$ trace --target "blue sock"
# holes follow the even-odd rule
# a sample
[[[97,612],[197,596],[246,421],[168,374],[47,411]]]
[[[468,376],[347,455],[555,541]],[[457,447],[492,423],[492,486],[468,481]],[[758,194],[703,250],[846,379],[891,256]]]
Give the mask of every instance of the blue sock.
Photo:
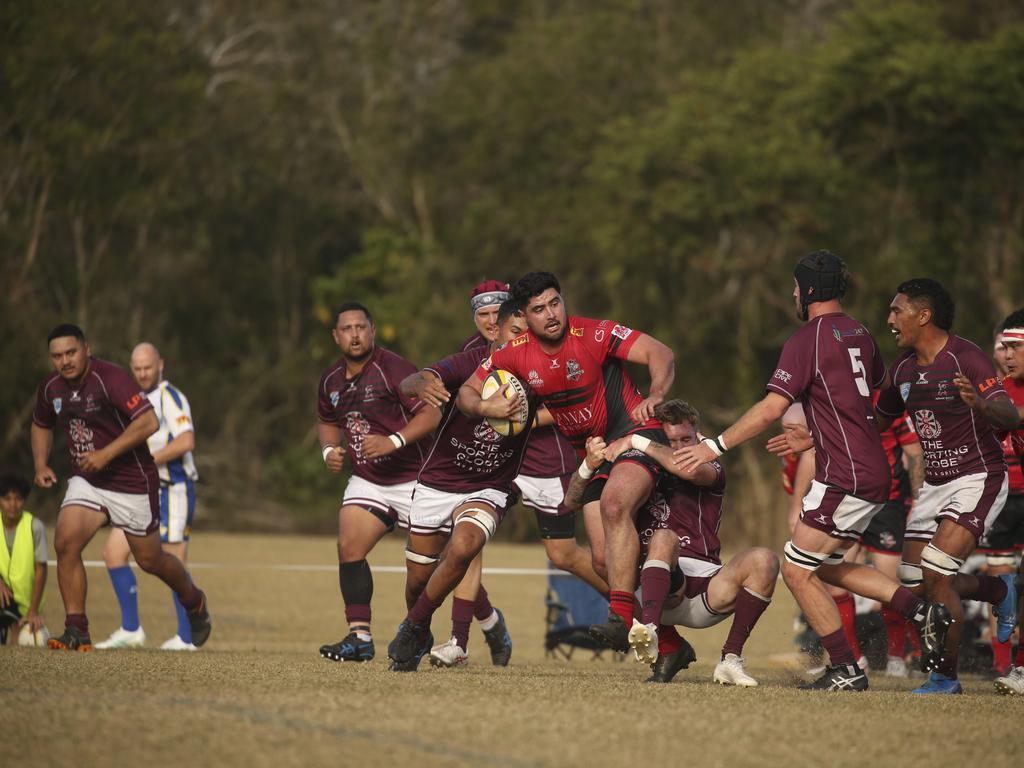
[[[187,612],[181,603],[176,593],[172,593],[172,598],[174,602],[175,608],[177,614],[178,624],[177,635],[188,644],[192,642],[191,630]]]
[[[121,627],[127,631],[137,631],[140,625],[137,596],[137,583],[136,578],[130,566],[124,566],[119,568],[107,569],[116,595],[119,602],[122,616]]]

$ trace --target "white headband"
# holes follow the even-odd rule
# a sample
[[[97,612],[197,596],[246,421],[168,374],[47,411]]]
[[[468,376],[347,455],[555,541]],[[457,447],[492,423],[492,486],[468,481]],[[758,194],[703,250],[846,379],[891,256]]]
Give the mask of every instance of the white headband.
[[[482,308],[493,305],[498,305],[510,298],[510,293],[505,291],[493,291],[479,294],[475,296],[471,297],[471,309],[474,314]]]

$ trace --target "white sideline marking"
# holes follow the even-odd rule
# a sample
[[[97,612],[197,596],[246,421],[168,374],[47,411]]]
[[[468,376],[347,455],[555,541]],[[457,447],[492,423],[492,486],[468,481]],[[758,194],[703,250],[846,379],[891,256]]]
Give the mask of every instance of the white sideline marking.
[[[189,570],[239,570],[252,569],[303,572],[337,572],[337,565],[295,564],[261,565],[237,564],[209,563],[188,563]],[[551,570],[538,568],[514,568],[488,567],[484,566],[483,574],[525,576],[545,576],[551,573],[555,575],[571,575],[563,571],[556,569]],[[403,566],[371,566],[371,572],[405,574],[407,569]],[[90,568],[106,568],[104,561],[85,560],[84,565]],[[56,567],[56,560],[49,560],[48,565]],[[139,568],[135,562],[130,562],[131,568]]]

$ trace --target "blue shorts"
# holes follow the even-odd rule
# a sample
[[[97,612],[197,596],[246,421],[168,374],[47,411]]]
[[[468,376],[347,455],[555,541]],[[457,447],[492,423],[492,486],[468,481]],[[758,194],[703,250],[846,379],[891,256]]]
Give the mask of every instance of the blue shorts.
[[[160,492],[160,541],[166,543],[181,543],[189,540],[195,507],[195,489],[193,481],[186,480],[183,482],[168,484],[161,483]]]

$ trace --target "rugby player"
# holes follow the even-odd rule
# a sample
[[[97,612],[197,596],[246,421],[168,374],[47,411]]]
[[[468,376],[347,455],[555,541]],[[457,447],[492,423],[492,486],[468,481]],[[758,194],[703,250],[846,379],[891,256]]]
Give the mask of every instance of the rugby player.
[[[480,394],[484,379],[492,370],[503,369],[512,373],[536,393],[553,416],[556,425],[582,459],[586,455],[585,443],[588,436],[599,435],[610,441],[634,432],[667,445],[667,439],[653,415],[653,408],[662,402],[674,379],[674,355],[669,348],[652,337],[609,320],[598,320],[568,315],[557,278],[549,272],[532,272],[519,279],[512,288],[512,297],[525,312],[528,331],[492,355],[459,391],[458,407],[471,417],[479,418],[485,410]],[[587,490],[584,522],[601,519],[602,527],[587,524],[595,572],[608,577],[610,605],[609,622],[590,628],[599,641],[618,650],[627,650],[629,626],[633,616],[639,543],[633,520],[640,505],[650,495],[661,472],[660,466],[641,452],[631,449],[597,472]],[[626,361],[648,365],[651,381],[649,395],[644,399],[623,368]]]
[[[492,429],[486,417],[519,418],[521,395],[505,398],[506,385],[482,402],[480,415],[471,418],[454,407],[448,409],[418,479],[409,518],[410,541],[407,553],[407,598],[416,597],[388,650],[392,671],[415,671],[421,659],[432,648],[431,618],[446,597],[463,581],[481,551],[497,529],[512,501],[512,483],[517,477],[537,415],[537,398],[529,395],[526,425],[517,435],[505,437]],[[474,350],[449,356],[420,374],[420,380],[431,374],[437,378],[435,385],[453,389],[467,380],[480,365],[480,353]],[[439,654],[444,666],[457,666],[466,662],[465,636],[450,640],[451,654]],[[498,339],[512,338],[515,327],[514,303],[505,302]]]
[[[978,552],[986,554],[988,575],[998,575],[1015,572],[1019,552],[1024,546],[1024,473],[1014,447],[1015,430],[1001,435],[1004,457],[1008,470],[1008,494],[1005,506],[993,525],[979,540]],[[1024,310],[1009,316],[1004,322],[1010,333],[1011,354],[1014,362],[1014,373],[1008,368],[1002,326],[996,333],[994,347],[996,370],[1008,394],[1018,408],[1024,405],[1024,392],[1018,379],[1021,374],[1017,370],[1024,360],[1014,331],[1024,326]],[[994,614],[990,619],[992,623],[990,641],[993,653],[993,670],[997,677],[1006,677],[1013,666],[1011,657],[1012,647],[1011,640],[1000,641]]]
[[[160,483],[160,537],[163,548],[185,564],[195,506],[195,485],[198,475],[192,453],[195,443],[190,404],[183,393],[163,378],[165,364],[156,347],[152,343],[142,342],[132,352],[130,360],[132,374],[153,405],[159,424],[158,430],[147,438],[147,446],[157,466]],[[130,550],[124,532],[114,527],[109,534],[102,554],[121,610],[121,624],[106,640],[96,644],[96,649],[111,649],[144,645],[146,637],[139,618],[136,578],[129,564]],[[177,633],[161,645],[162,650],[194,651],[187,612],[172,592],[177,621]]]
[[[904,584],[947,606],[955,623],[949,628],[944,651],[925,647],[926,667],[932,670],[929,680],[914,692],[924,694],[957,694],[963,692],[956,674],[962,620],[961,597],[992,603],[998,619],[998,635],[1007,640],[1015,624],[1016,600],[1012,574],[996,576],[959,574],[962,564],[974,550],[980,537],[990,529],[1004,506],[1008,487],[1007,471],[996,430],[1014,429],[1021,418],[997,377],[991,360],[974,344],[951,333],[955,307],[952,297],[935,279],[917,278],[901,283],[891,304],[887,322],[903,354],[890,366],[889,385],[883,388],[875,408],[879,424],[884,426],[906,410],[913,422],[925,456],[925,481],[907,524],[900,577]]]
[[[829,251],[815,251],[796,264],[793,296],[798,317],[806,323],[786,341],[764,398],[716,438],[706,438],[698,445],[675,451],[681,467],[690,471],[757,435],[782,416],[791,403],[799,399],[813,433],[816,473],[791,541],[784,546],[783,578],[830,656],[830,664],[820,678],[802,687],[810,690],[859,691],[868,688],[867,676],[857,663],[842,626],[838,610],[825,587],[826,582],[890,606],[928,630],[922,640],[931,649],[942,646],[949,614],[942,605],[928,604],[872,567],[842,561],[846,550],[854,544],[887,497],[891,475],[872,412],[872,389],[884,384],[885,371],[877,345],[866,327],[842,311],[841,302],[849,276],[845,263]],[[773,451],[797,430],[793,425],[779,438],[768,442]]]
[[[470,306],[477,331],[465,340],[461,346],[459,351],[466,351],[473,349],[488,350],[497,337],[498,333],[498,313],[500,305],[509,298],[509,283],[494,280],[484,280],[471,290]]]
[[[49,354],[56,373],[45,380],[38,389],[31,433],[36,485],[47,488],[59,482],[49,463],[54,427],[59,424],[65,429],[72,462],[72,474],[59,514],[55,534],[58,582],[66,610],[65,629],[61,636],[47,641],[51,650],[89,651],[92,647],[85,607],[87,581],[81,552],[101,527],[108,523],[125,531],[132,554],[141,569],[157,576],[172,589],[186,610],[194,646],[201,647],[207,640],[212,629],[205,594],[195,586],[182,561],[162,549],[159,537],[159,480],[156,465],[144,443],[158,428],[158,420],[149,398],[123,369],[93,356],[81,329],[69,323],[57,326],[48,336]]]
[[[339,559],[339,579],[349,634],[336,643],[321,646],[320,655],[334,661],[370,661],[375,655],[371,626],[372,573],[366,558],[378,541],[397,524],[406,527],[415,478],[424,457],[421,440],[432,432],[440,420],[440,412],[434,407],[402,395],[398,389],[400,381],[416,369],[411,362],[375,344],[375,324],[369,309],[355,301],[339,306],[331,336],[343,354],[321,377],[318,392],[319,441],[326,466],[331,473],[340,473],[347,458],[351,472],[339,513],[338,555]]]
[[[700,419],[699,411],[681,400],[669,400],[657,406],[654,412],[671,443],[666,447],[637,435],[621,438],[608,447],[604,454],[610,460],[631,447],[653,457],[666,471],[653,495],[641,508],[636,523],[644,558],[638,593],[642,608],[640,620],[633,618],[628,640],[639,662],[653,664],[651,682],[667,682],[696,657],[674,628],[674,624],[698,629],[713,626],[733,614],[733,621],[712,678],[720,684],[753,687],[759,683],[746,672],[742,652],[746,640],[771,600],[779,572],[779,559],[769,548],[757,547],[743,550],[722,566],[718,533],[723,509],[726,481],[723,467],[716,459],[688,471],[675,465],[673,450],[697,444]]]
[[[1024,309],[1018,309],[1002,322],[1000,336],[1004,349],[1005,376],[1003,380],[1004,387],[1017,408],[1020,415],[1024,419]],[[1008,673],[995,680],[996,690],[1004,694],[1024,695],[1024,633],[1021,629],[1021,618],[1024,613],[1024,561],[1018,567],[1016,584],[1018,593],[1018,647],[1013,666]],[[1024,549],[1021,533],[1021,520],[1024,516],[1024,478],[1020,478],[1021,487],[1017,494],[1013,494],[1012,489],[1005,508],[993,527],[990,537],[994,537],[996,530],[1005,531],[1018,550]],[[1007,435],[1004,446],[1008,444],[1019,476],[1024,452],[1024,430],[1019,427]],[[1015,525],[1000,525],[1008,514]],[[1009,646],[1009,638],[1004,634],[1005,644]],[[997,636],[993,642],[1000,641]]]

